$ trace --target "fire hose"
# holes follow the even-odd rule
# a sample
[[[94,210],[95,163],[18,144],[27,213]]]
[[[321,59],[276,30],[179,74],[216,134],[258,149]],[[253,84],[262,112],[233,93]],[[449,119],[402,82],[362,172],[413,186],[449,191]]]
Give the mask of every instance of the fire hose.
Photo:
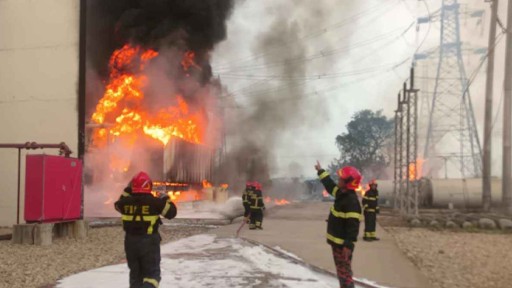
[[[236,234],[236,238],[240,237],[239,236],[239,234],[241,230],[246,223],[247,221],[247,217],[243,217],[245,218],[242,221],[242,223],[237,230]]]

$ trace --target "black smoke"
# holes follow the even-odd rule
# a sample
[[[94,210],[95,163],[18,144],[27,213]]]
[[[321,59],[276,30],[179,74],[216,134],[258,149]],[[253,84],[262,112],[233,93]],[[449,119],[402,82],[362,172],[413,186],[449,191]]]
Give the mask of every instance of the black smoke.
[[[202,56],[213,48],[215,44],[226,38],[226,21],[233,9],[233,0],[100,0],[87,0],[87,40],[88,54],[93,66],[99,70],[105,69],[105,64],[113,51],[127,43],[140,45],[146,48],[173,47],[193,51]]]

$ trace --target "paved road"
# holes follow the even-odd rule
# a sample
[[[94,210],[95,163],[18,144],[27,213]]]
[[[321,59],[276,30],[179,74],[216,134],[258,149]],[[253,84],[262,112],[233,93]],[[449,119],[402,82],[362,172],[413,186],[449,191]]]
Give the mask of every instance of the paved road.
[[[335,269],[329,245],[325,241],[326,219],[331,203],[325,202],[307,202],[275,207],[267,211],[263,224],[264,230],[248,230],[248,226],[244,226],[239,236],[273,247],[279,247],[296,255],[306,262],[334,273]],[[398,248],[390,235],[385,232],[381,227],[377,226],[377,233],[381,240],[376,242],[365,242],[361,240],[357,242],[354,254],[353,267],[355,277],[372,280],[381,285],[393,287],[404,287],[419,288],[430,287],[427,279],[405,256]],[[213,231],[219,236],[232,237],[241,223],[241,219],[237,219],[233,224],[221,227]]]

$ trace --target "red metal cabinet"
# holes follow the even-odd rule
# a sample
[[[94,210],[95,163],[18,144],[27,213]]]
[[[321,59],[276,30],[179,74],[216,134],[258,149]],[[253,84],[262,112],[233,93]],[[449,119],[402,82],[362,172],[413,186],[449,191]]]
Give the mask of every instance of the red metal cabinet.
[[[24,216],[26,222],[49,222],[67,220],[79,219],[81,214],[82,192],[82,164],[81,160],[74,158],[68,158],[60,156],[46,155],[26,155],[25,203]]]

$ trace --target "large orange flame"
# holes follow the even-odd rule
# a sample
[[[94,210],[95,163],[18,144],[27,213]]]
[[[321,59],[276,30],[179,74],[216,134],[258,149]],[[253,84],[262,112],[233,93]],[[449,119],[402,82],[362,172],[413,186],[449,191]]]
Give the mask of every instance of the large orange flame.
[[[164,107],[154,113],[144,109],[143,102],[145,95],[144,90],[148,81],[145,72],[146,64],[152,59],[158,56],[158,52],[150,49],[146,50],[139,47],[134,47],[128,44],[112,54],[110,61],[110,78],[103,96],[99,101],[91,118],[94,123],[105,125],[95,130],[93,134],[93,145],[100,147],[106,145],[108,141],[113,141],[118,137],[123,136],[134,140],[137,136],[146,135],[158,140],[165,146],[172,137],[177,137],[193,143],[203,143],[204,116],[200,113],[192,113],[181,95],[168,95],[176,98],[177,106]],[[185,53],[183,62],[187,63],[188,67],[195,64],[194,59],[194,52]]]

